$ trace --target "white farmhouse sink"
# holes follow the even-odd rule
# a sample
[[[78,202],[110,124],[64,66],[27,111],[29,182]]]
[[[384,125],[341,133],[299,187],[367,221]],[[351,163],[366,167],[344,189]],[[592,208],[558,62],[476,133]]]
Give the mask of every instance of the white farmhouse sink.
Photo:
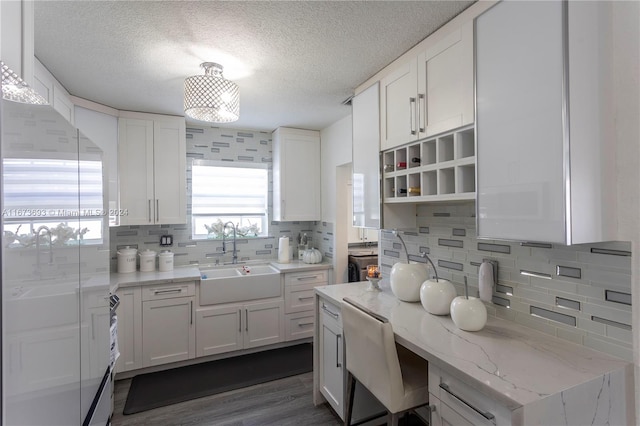
[[[208,305],[237,302],[242,302],[250,300],[277,297],[282,294],[280,275],[279,271],[268,265],[252,265],[248,274],[244,273],[242,267],[213,269],[207,269],[201,270],[200,297],[200,305]]]

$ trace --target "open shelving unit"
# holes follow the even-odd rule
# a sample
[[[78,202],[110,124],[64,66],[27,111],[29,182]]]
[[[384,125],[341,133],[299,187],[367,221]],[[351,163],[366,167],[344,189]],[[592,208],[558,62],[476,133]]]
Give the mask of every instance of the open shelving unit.
[[[463,200],[474,200],[476,193],[476,162],[474,132],[473,126],[467,126],[451,132],[391,149],[382,153],[383,169],[383,199],[385,203],[396,203]]]

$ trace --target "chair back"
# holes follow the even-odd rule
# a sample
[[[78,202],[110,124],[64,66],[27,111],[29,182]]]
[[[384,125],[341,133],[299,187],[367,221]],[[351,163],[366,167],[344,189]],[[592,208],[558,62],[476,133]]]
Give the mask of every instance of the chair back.
[[[344,341],[346,353],[346,369],[364,386],[389,410],[397,405],[404,396],[404,386],[392,326],[385,319],[376,318],[357,307],[347,301],[342,301],[342,310]]]

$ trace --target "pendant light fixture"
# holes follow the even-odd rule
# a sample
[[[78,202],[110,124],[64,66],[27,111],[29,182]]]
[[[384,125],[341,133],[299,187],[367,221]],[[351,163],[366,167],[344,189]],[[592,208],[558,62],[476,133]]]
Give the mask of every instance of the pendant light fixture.
[[[186,78],[184,86],[184,110],[186,115],[196,120],[215,123],[226,123],[236,121],[239,117],[239,90],[237,84],[225,79],[222,74],[223,68],[221,65],[211,62],[205,62],[200,65],[204,70],[204,75],[198,75]]]

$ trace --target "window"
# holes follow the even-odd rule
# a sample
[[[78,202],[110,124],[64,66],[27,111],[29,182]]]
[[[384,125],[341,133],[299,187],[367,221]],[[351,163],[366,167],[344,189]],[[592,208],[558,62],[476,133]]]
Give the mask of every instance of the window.
[[[232,163],[203,160],[194,160],[192,166],[192,238],[222,238],[224,232],[228,235],[232,234],[231,226],[224,231],[224,223],[231,222],[237,227],[238,236],[247,237],[266,236],[268,231],[268,172],[267,165],[256,163]]]
[[[44,225],[51,231],[52,243],[59,245],[64,245],[101,243],[107,215],[104,209],[102,161],[96,160],[78,160],[76,155],[69,155],[69,158],[3,158],[3,229],[6,241],[10,239],[9,247],[28,247],[35,244],[35,231]],[[57,157],[65,157],[64,153],[58,153]]]

